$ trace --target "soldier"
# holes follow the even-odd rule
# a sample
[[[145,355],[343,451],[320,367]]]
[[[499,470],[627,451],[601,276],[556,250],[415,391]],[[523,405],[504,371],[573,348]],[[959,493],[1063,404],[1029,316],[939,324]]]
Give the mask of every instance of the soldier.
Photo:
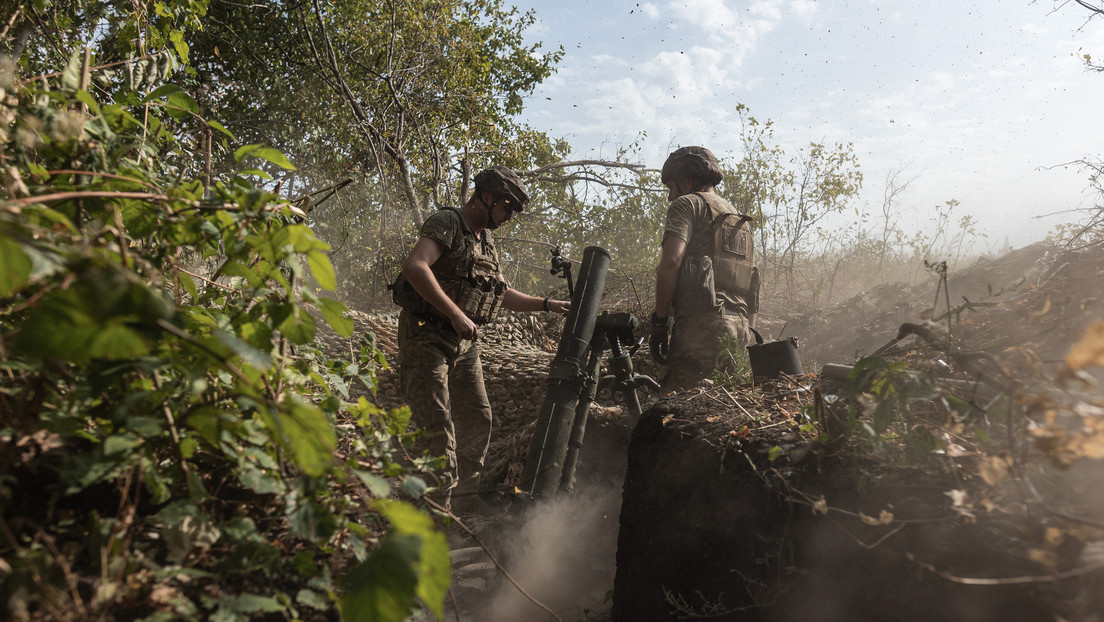
[[[529,199],[527,189],[515,172],[503,166],[494,166],[475,175],[473,193],[461,209],[447,208],[436,212],[423,223],[418,240],[405,261],[393,289],[395,302],[402,308],[398,328],[400,381],[403,397],[412,410],[412,420],[424,433],[422,444],[432,456],[446,456],[446,468],[441,487],[447,504],[453,488],[463,479],[466,486],[473,486],[485,459],[491,436],[492,416],[481,367],[477,327],[493,320],[500,306],[515,311],[569,312],[570,302],[530,296],[508,286],[501,273],[497,251],[490,232],[523,210]]]
[[[703,146],[682,147],[670,154],[661,171],[661,180],[670,190],[665,230],[656,279],[655,309],[652,315],[651,351],[654,359],[665,366],[659,375],[665,392],[689,387],[710,376],[717,366],[721,336],[733,336],[741,346],[747,343],[758,309],[759,272],[754,266],[753,242],[750,225],[751,217],[741,214],[727,201],[713,191],[723,178],[719,163],[713,153]]]

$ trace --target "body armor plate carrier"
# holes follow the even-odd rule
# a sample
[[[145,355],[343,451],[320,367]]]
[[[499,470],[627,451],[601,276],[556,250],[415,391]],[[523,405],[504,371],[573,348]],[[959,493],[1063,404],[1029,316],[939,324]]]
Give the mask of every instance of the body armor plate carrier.
[[[724,211],[707,195],[698,193],[710,210],[712,241],[712,252],[704,256],[686,256],[679,270],[677,304],[680,312],[689,313],[709,312],[723,306],[730,311],[736,311],[743,307],[749,315],[758,312],[758,270],[753,266],[754,254],[754,244],[750,223],[752,216]]]
[[[499,277],[498,264],[490,257],[477,255],[474,248],[475,240],[471,235],[463,235],[460,258],[451,274],[442,274],[434,270],[434,274],[446,295],[477,325],[487,324],[497,317],[507,286]],[[394,283],[388,286],[392,293],[392,302],[414,315],[424,318],[429,317],[448,320],[444,315],[424,299],[400,271]]]

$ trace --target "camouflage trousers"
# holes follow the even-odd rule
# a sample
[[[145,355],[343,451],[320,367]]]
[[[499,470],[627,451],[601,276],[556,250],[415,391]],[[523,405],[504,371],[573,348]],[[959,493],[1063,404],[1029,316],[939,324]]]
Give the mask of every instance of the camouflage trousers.
[[[445,481],[442,485],[447,503],[451,492],[458,484],[464,489],[474,489],[488,450],[492,428],[492,413],[485,388],[478,343],[460,338],[448,325],[425,322],[403,310],[400,315],[398,332],[399,352],[398,360],[402,395],[412,412],[412,422],[424,433],[414,449],[428,452],[431,457],[446,456]]]
[[[663,390],[667,392],[692,387],[702,380],[711,377],[714,370],[718,368],[721,340],[724,335],[730,335],[738,341],[741,353],[749,342],[748,318],[743,315],[731,315],[720,312],[676,314],[671,329],[667,364],[660,370],[660,380]],[[726,366],[722,361],[721,368]]]

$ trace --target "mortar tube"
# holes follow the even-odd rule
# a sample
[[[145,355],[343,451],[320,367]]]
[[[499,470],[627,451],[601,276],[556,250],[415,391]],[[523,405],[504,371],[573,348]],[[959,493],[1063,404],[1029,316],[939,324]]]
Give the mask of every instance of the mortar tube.
[[[596,397],[601,363],[602,347],[600,334],[593,339],[588,364],[588,373],[583,385],[575,411],[559,490],[569,493],[573,488],[576,480],[575,473],[580,451],[582,446],[591,405]]]
[[[596,320],[611,257],[605,249],[593,246],[585,249],[578,279],[574,289],[570,310],[566,319],[557,353],[551,365],[545,401],[541,409],[521,480],[522,485],[533,498],[553,498],[562,479],[570,435],[575,413],[587,375],[585,358],[593,336]]]

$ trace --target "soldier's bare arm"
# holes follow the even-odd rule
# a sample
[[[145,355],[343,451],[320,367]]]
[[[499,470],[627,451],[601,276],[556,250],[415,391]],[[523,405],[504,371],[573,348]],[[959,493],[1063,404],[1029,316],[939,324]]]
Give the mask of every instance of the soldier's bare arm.
[[[545,308],[545,301],[546,299],[525,294],[512,288],[508,288],[504,295],[502,306],[507,309],[521,312],[550,311],[562,314],[567,314],[570,309],[570,301],[547,299],[547,308]]]
[[[663,241],[660,261],[657,267],[655,313],[657,317],[663,318],[667,317],[674,294],[678,271],[684,257],[687,245],[686,241],[674,235],[666,235]]]

